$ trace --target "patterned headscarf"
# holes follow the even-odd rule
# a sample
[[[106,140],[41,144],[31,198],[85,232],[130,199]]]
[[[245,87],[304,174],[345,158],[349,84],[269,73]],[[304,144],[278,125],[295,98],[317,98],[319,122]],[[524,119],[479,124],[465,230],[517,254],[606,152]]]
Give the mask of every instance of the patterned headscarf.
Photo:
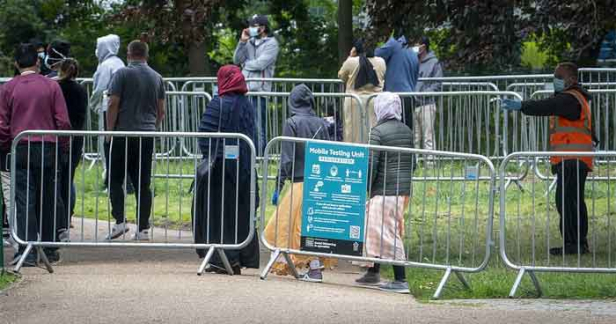
[[[378,95],[375,99],[374,104],[374,108],[375,114],[377,118],[377,122],[380,122],[391,119],[396,119],[401,122],[402,116],[402,108],[401,101],[400,97],[396,94],[389,92],[383,92]]]

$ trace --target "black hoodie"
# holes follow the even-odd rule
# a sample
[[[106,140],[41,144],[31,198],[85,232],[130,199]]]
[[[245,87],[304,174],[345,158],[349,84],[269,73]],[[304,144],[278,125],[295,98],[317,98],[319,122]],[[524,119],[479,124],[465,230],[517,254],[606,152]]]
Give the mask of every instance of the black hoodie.
[[[300,84],[294,88],[291,92],[288,102],[291,117],[286,120],[283,127],[283,136],[302,138],[325,140],[330,140],[327,121],[317,116],[314,111],[315,102],[313,94],[306,85]],[[293,182],[303,182],[304,166],[304,147],[303,143],[296,143],[295,149],[293,142],[282,142],[281,165],[278,186],[279,191],[284,185],[285,180],[290,180]]]

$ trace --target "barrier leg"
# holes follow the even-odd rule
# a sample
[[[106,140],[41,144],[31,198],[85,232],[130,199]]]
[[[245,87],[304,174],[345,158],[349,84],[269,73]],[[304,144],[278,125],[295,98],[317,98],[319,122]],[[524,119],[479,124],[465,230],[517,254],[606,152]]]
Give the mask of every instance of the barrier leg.
[[[456,276],[463,285],[467,290],[471,290],[471,289],[470,285],[462,273],[457,271],[454,271],[454,272]]]
[[[275,250],[271,256],[270,259],[262,272],[260,276],[260,278],[261,280],[265,280],[270,270],[280,255],[280,250]]]
[[[225,268],[227,272],[227,274],[232,276],[233,275],[233,271],[229,261],[223,249],[218,249],[219,256],[222,261]]]
[[[26,248],[17,263],[14,269],[14,272],[19,273],[20,270],[26,258],[30,253],[33,247],[32,244],[28,244]]]
[[[204,259],[199,268],[197,274],[199,276],[203,274],[207,265],[211,259],[214,253],[215,249],[214,247],[210,247],[204,258]]]
[[[510,292],[509,297],[511,298],[515,297],[515,295],[519,287],[524,276],[524,274],[528,272],[528,274],[535,288],[537,293],[537,297],[541,297],[543,293],[538,280],[533,270],[528,270],[525,268],[521,268]]]
[[[447,268],[447,269],[436,290],[434,296],[433,294],[433,299],[439,299],[443,289],[449,278],[451,274],[452,270],[451,268]]]
[[[37,247],[38,256],[42,261],[46,268],[49,273],[53,273],[54,271],[45,253],[44,252],[42,247],[38,246]]]
[[[289,254],[287,253],[283,253],[284,256],[291,273],[296,279],[299,278],[299,274]]]
[[[538,280],[534,271],[528,271],[528,273],[535,288],[537,293],[537,297],[541,297],[543,294],[543,293]]]

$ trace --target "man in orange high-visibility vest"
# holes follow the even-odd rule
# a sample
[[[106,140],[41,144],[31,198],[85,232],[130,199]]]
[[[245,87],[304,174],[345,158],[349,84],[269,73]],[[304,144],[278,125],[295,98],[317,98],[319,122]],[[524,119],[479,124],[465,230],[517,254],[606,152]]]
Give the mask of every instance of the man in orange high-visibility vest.
[[[550,116],[550,151],[557,151],[592,152],[597,142],[593,130],[593,122],[589,103],[590,95],[578,84],[578,69],[575,63],[560,63],[554,73],[554,96],[544,100],[533,100],[521,102],[508,99],[503,100],[501,107],[507,110],[519,110],[526,115],[539,116]],[[556,176],[557,185],[555,197],[557,209],[560,215],[560,231],[564,241],[564,246],[549,249],[552,255],[571,254],[584,254],[589,252],[587,239],[588,225],[587,208],[584,199],[585,182],[588,174],[593,169],[593,156],[552,156],[550,160],[552,167],[552,171]]]

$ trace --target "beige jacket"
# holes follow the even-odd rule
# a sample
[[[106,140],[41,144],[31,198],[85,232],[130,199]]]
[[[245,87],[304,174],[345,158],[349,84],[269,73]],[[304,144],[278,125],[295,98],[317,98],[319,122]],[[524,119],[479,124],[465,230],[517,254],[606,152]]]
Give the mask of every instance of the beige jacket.
[[[377,92],[381,92],[384,86],[384,81],[386,70],[386,63],[381,57],[373,57],[368,59],[374,67],[380,84],[376,87],[370,84],[366,85],[359,89],[355,89],[355,81],[360,68],[359,61],[359,57],[349,57],[343,64],[337,76],[345,83],[347,92],[359,94],[369,94]]]

